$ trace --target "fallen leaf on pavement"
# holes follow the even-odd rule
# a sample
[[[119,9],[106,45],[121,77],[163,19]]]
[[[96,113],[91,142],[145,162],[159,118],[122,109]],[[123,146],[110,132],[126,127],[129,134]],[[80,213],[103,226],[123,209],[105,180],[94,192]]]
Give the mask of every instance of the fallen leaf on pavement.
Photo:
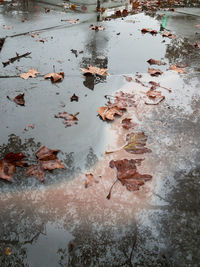
[[[30,69],[27,73],[23,73],[19,75],[20,77],[26,80],[30,77],[33,78],[35,78],[37,74],[38,74],[40,73],[36,70],[38,69]]]
[[[30,129],[28,128],[34,129],[35,127],[35,125],[33,124],[28,124],[24,129],[24,131],[28,131]]]
[[[14,99],[15,103],[19,105],[24,106],[25,105],[24,94],[21,94],[17,95]]]
[[[40,39],[36,41],[38,42],[42,42],[43,43],[47,41],[46,39]]]
[[[152,179],[152,176],[148,174],[140,174],[137,170],[137,165],[140,165],[142,160],[143,159],[135,159],[137,160],[132,159],[128,160],[129,159],[125,159],[121,160],[115,160],[117,161],[112,160],[109,164],[110,168],[116,168],[117,172],[117,180],[119,180],[123,186],[125,185],[127,190],[131,191],[135,191],[139,190],[140,186],[144,185],[145,183],[146,182]],[[111,187],[108,195],[107,198],[110,199],[111,195],[111,191],[113,187],[113,186],[116,182],[115,180],[114,184]]]
[[[77,95],[73,94],[71,98],[70,97],[71,102],[75,101],[78,102],[79,97]]]
[[[99,75],[104,76],[108,75],[107,70],[109,69],[105,68],[101,68],[103,69],[96,67],[94,67],[90,65],[88,68],[88,69],[83,68],[79,68],[85,73],[89,73],[95,75]]]
[[[170,68],[170,70],[177,71],[175,72],[181,73],[185,73],[185,71],[181,68],[180,68],[175,65],[171,65]]]
[[[62,22],[67,22],[71,24],[77,24],[81,21],[78,19],[74,20],[76,19],[67,19],[65,20],[61,19]]]
[[[147,33],[153,34],[151,35],[156,35],[158,32],[155,30],[153,30],[148,28],[144,28],[140,31],[144,34]]]
[[[162,88],[168,91],[169,92],[173,91],[172,90],[167,88],[160,85],[160,83],[156,83],[155,81],[149,81],[150,82],[148,83],[152,85],[151,89],[156,89],[154,88],[158,87]]]
[[[10,182],[12,182],[12,177],[15,172],[16,168],[16,166],[21,167],[22,167],[28,164],[24,161],[25,155],[22,153],[11,153],[13,152],[6,154],[2,160],[0,160],[0,178],[1,178]]]
[[[103,120],[107,120],[106,119],[110,120],[114,120],[114,116],[117,115],[122,116],[123,114],[120,109],[120,108],[115,106],[111,107],[105,107],[101,106],[103,107],[99,107],[98,111],[97,111]]]
[[[130,118],[127,118],[123,119],[121,123],[122,123],[122,127],[125,129],[131,129],[137,126],[137,124],[132,122],[132,119]]]
[[[51,79],[52,83],[55,83],[61,81],[64,77],[64,72],[59,72],[61,73],[52,72],[54,73],[51,73],[44,75],[44,79]]]
[[[162,34],[163,37],[167,37],[171,39],[173,39],[177,37],[170,32],[166,31],[165,30]]]
[[[151,76],[158,76],[162,74],[163,72],[162,71],[158,69],[148,68],[148,72],[149,72]]]
[[[63,124],[65,124],[65,127],[69,127],[73,125],[78,123],[78,118],[76,117],[79,113],[79,112],[75,114],[74,115],[67,112],[59,112],[58,115],[55,115],[55,118],[60,118],[64,119]]]
[[[96,179],[95,179],[93,174],[91,173],[87,173],[89,174],[85,174],[86,179],[85,182],[85,188],[87,188],[95,183],[99,183],[100,182]]]
[[[38,33],[34,33],[30,35],[32,36],[30,37],[34,38],[39,36],[39,34]]]
[[[132,154],[138,154],[149,153],[152,151],[144,146],[146,146],[147,136],[143,133],[145,132],[137,132],[135,133],[133,132],[129,134],[126,137],[127,144],[121,148],[117,150],[113,151],[105,151],[106,154],[108,154],[120,151],[124,149],[126,151]]]
[[[33,176],[40,180],[42,182],[46,181],[45,180],[45,170],[43,169],[41,164],[39,162],[37,165],[33,165],[29,166],[26,172],[26,176],[28,177],[29,176]]]
[[[96,26],[92,24],[91,26],[90,24],[90,29],[93,30],[97,31],[101,31],[105,30],[105,27],[101,26]]]
[[[6,256],[10,256],[12,253],[12,251],[10,247],[6,247],[4,251],[4,253]]]
[[[57,159],[57,154],[58,154],[60,150],[54,150],[50,149],[45,146],[43,146],[35,153],[37,158],[39,159],[37,160],[44,160],[44,161]]]
[[[162,65],[166,65],[167,64],[159,60],[155,60],[151,58],[151,60],[150,58],[147,62],[151,65],[160,65],[158,66]]]

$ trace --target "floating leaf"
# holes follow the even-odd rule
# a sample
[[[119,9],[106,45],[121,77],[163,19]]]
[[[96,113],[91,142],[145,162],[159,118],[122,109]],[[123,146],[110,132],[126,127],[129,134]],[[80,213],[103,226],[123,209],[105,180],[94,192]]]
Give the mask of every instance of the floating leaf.
[[[78,118],[76,117],[79,113],[79,112],[75,114],[74,115],[67,112],[59,112],[58,115],[55,115],[55,118],[60,118],[64,119],[63,123],[65,124],[65,127],[69,127],[73,125],[78,123]]]
[[[6,256],[10,256],[12,252],[11,248],[10,247],[6,247],[4,250],[4,253]]]
[[[159,60],[155,60],[151,58],[151,60],[150,58],[147,62],[151,65],[160,65],[158,66],[162,65],[166,65],[167,64]]]
[[[64,77],[64,72],[59,72],[61,73],[52,72],[54,73],[51,73],[44,75],[44,79],[51,79],[52,83],[55,83],[61,81]]]
[[[93,30],[97,31],[101,31],[105,30],[105,27],[101,26],[96,26],[92,24],[91,26],[90,24],[90,29]]]
[[[24,94],[21,94],[17,95],[14,99],[15,103],[19,105],[24,106],[25,105]]]
[[[98,111],[97,111],[103,120],[107,120],[106,119],[110,120],[114,120],[114,116],[117,115],[122,116],[123,114],[120,109],[119,107],[115,106],[111,107],[99,107]]]
[[[40,73],[36,70],[38,69],[30,69],[27,73],[23,73],[19,75],[20,77],[26,80],[30,77],[33,78],[35,78],[37,74],[38,74]]]
[[[151,76],[158,76],[162,74],[163,72],[162,71],[158,69],[148,68],[148,72],[149,72]]]
[[[173,39],[177,37],[170,32],[166,31],[165,30],[162,34],[163,37],[167,37],[171,39]]]
[[[73,94],[71,98],[70,97],[71,102],[75,101],[78,102],[79,97],[77,95]]]
[[[89,69],[79,68],[85,73],[89,73],[95,75],[99,75],[104,76],[108,75],[107,70],[109,69],[105,68],[101,68],[103,69],[96,67],[94,67],[90,65],[88,68]]]
[[[153,30],[148,28],[144,28],[140,31],[144,34],[147,33],[153,34],[151,35],[156,35],[158,32],[155,30]]]
[[[176,72],[180,73],[184,73],[186,72],[182,69],[184,68],[180,68],[175,65],[171,65],[170,68],[170,70],[176,71]]]

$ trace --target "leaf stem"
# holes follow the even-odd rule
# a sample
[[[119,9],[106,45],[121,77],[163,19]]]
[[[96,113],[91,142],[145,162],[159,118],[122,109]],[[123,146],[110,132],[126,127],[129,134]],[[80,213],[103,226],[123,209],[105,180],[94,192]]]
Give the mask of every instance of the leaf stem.
[[[111,192],[113,187],[116,183],[118,180],[117,178],[114,183],[112,185],[109,191],[109,193],[106,198],[109,200],[111,197]]]

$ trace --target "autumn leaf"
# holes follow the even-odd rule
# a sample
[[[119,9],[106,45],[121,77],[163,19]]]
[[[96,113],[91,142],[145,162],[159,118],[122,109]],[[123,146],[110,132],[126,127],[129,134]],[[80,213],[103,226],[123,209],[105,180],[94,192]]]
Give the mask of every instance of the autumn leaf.
[[[91,26],[90,24],[90,29],[93,30],[97,31],[101,31],[105,30],[105,27],[101,26],[96,26],[92,24]]]
[[[165,30],[162,34],[163,37],[167,37],[171,39],[173,39],[177,37],[170,32],[166,31]]]
[[[115,106],[111,107],[105,107],[101,106],[103,107],[99,107],[98,111],[97,111],[101,117],[105,122],[106,119],[110,120],[114,120],[114,116],[117,115],[122,116],[123,114],[120,109],[120,108]]]
[[[55,118],[60,118],[64,119],[63,122],[64,125],[65,123],[65,127],[69,127],[73,125],[78,123],[78,118],[76,117],[79,113],[79,112],[75,114],[74,115],[67,112],[59,112],[56,116],[55,114]]]
[[[5,29],[9,30],[13,29],[13,26],[3,25],[2,28]]]
[[[26,80],[30,77],[33,78],[35,78],[37,74],[41,73],[36,70],[38,69],[30,69],[27,73],[23,73],[19,75],[20,77]]]
[[[79,97],[77,95],[73,94],[71,98],[70,97],[71,102],[75,101],[78,102]]]
[[[28,128],[34,129],[35,127],[35,125],[33,124],[28,124],[24,129],[24,131],[28,131],[30,129]]]
[[[51,73],[44,75],[44,79],[51,79],[52,83],[55,83],[61,81],[64,77],[64,72],[59,72],[61,73],[52,72],[54,73]]]
[[[158,76],[162,74],[163,72],[162,71],[158,69],[148,68],[148,72],[149,72],[151,76]]]
[[[90,65],[88,68],[88,69],[83,68],[79,68],[85,73],[89,73],[95,75],[105,76],[108,75],[107,70],[109,69],[105,68],[101,68],[103,69],[96,67],[94,67]]]
[[[77,24],[81,21],[78,19],[67,19],[65,20],[61,19],[62,22],[67,22],[71,24]]]
[[[30,37],[34,38],[39,36],[39,34],[38,33],[34,33],[30,35],[32,36]]]
[[[6,247],[4,250],[4,254],[7,256],[10,256],[12,253],[12,251],[10,247]]]
[[[86,179],[85,182],[85,188],[87,188],[95,183],[99,183],[100,182],[96,179],[95,179],[93,174],[91,173],[87,173],[89,174],[85,174]]]
[[[151,65],[165,65],[167,64],[159,60],[155,60],[151,58],[151,60],[150,58],[147,62]]]
[[[144,28],[140,31],[144,34],[147,33],[153,34],[151,35],[156,35],[158,32],[155,30],[153,30],[148,28]]]
[[[27,169],[26,176],[34,176],[42,182],[44,182],[45,178],[45,170],[49,170],[51,171],[55,169],[65,169],[65,167],[62,162],[57,157],[59,150],[54,150],[50,149],[45,146],[42,146],[36,153],[37,161],[38,159],[38,164],[36,165],[32,165]]]
[[[168,92],[172,92],[172,90],[167,88],[160,85],[160,83],[156,83],[155,81],[149,81],[150,82],[148,83],[152,85],[151,89],[155,89],[157,87],[163,88],[164,89],[168,91]]]
[[[19,105],[24,106],[25,105],[24,94],[20,94],[18,95],[14,98],[14,102]]]
[[[117,171],[117,179],[111,187],[108,195],[107,198],[110,199],[111,195],[111,191],[113,187],[117,180],[119,180],[123,186],[125,185],[127,190],[131,191],[135,191],[139,190],[140,186],[144,185],[145,183],[146,182],[152,179],[152,176],[148,174],[140,174],[137,170],[137,165],[140,165],[143,159],[135,159],[137,160],[132,159],[128,160],[129,159],[124,159],[122,160],[115,160],[117,161],[112,160],[109,164],[110,168],[115,168]]]
[[[151,90],[150,88],[150,90],[146,92],[146,95],[151,98],[162,98],[163,97],[161,93],[161,91]]]
[[[134,79],[132,77],[126,76],[124,75],[125,78],[127,82],[130,82]]]
[[[24,161],[25,155],[22,153],[11,153],[13,152],[6,154],[2,160],[0,160],[0,178],[1,178],[10,182],[12,182],[12,177],[15,172],[16,168],[16,166],[21,167],[28,165],[26,164],[28,163]]]
[[[123,119],[121,123],[122,123],[122,127],[125,129],[130,129],[135,127],[138,125],[135,123],[133,123],[131,118],[127,118]]]
[[[133,2],[132,3],[132,9],[136,9],[140,6],[140,2],[139,1],[135,1]]]
[[[43,43],[47,41],[46,39],[40,39],[36,41],[39,42]]]
[[[124,149],[126,151],[132,154],[138,154],[149,153],[152,151],[144,146],[146,146],[147,136],[143,133],[145,132],[137,132],[135,133],[133,132],[129,134],[126,137],[127,144],[121,148],[117,150],[113,151],[105,151],[106,154],[108,154],[120,151]]]
[[[186,72],[182,69],[184,68],[180,68],[175,65],[171,65],[170,68],[170,70],[176,71],[176,72],[180,73],[184,73]]]

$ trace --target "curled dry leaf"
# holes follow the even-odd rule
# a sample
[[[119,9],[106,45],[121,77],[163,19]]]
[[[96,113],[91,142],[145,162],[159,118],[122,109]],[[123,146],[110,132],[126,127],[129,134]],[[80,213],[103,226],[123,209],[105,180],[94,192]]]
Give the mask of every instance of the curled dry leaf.
[[[170,70],[176,71],[176,72],[180,73],[184,73],[186,72],[182,69],[184,68],[180,68],[175,65],[171,65],[170,68]]]
[[[162,71],[158,69],[148,68],[148,72],[149,72],[151,76],[158,76],[162,74],[163,72]]]
[[[167,37],[171,39],[173,39],[177,37],[170,32],[166,31],[165,30],[162,34],[163,37]]]
[[[24,94],[20,94],[18,95],[14,98],[14,102],[19,105],[24,106],[25,105]]]
[[[117,115],[122,116],[123,114],[120,109],[119,107],[115,106],[111,107],[99,107],[98,111],[97,111],[103,120],[107,120],[106,119],[110,120],[114,120],[114,116]]]
[[[64,72],[59,72],[61,73],[52,72],[54,73],[51,73],[44,75],[44,79],[51,79],[52,83],[55,83],[61,81],[64,77]]]
[[[64,119],[63,124],[65,124],[65,127],[69,127],[73,125],[78,123],[78,118],[76,116],[80,113],[78,112],[75,114],[74,115],[67,112],[59,112],[56,116],[55,114],[55,118],[60,118]]]
[[[93,30],[97,31],[101,31],[105,30],[105,27],[101,26],[96,26],[92,24],[91,26],[90,24],[90,29]]]
[[[167,64],[159,60],[155,60],[151,58],[151,60],[150,58],[147,62],[151,65],[160,65],[158,66],[162,65],[166,65]]]
[[[27,169],[26,176],[34,176],[42,182],[44,182],[45,178],[45,170],[49,170],[51,171],[55,169],[65,169],[65,167],[62,162],[57,157],[59,150],[54,150],[50,149],[45,146],[42,146],[36,153],[37,161],[38,159],[38,164],[36,165],[32,165]]]
[[[89,73],[95,75],[105,76],[108,75],[107,70],[109,69],[105,68],[101,68],[103,69],[96,67],[94,67],[90,65],[88,68],[89,69],[79,68],[85,73]]]
[[[26,80],[30,77],[33,78],[34,78],[38,75],[37,74],[41,73],[36,70],[38,69],[30,69],[27,73],[23,73],[19,75],[20,77]]]
[[[77,95],[73,94],[71,98],[70,97],[71,102],[75,101],[78,102],[79,97]]]
[[[151,35],[156,35],[158,32],[155,30],[153,30],[148,28],[144,28],[140,31],[144,34],[147,33],[153,34]]]
[[[131,129],[137,126],[137,124],[132,122],[132,119],[130,118],[127,118],[123,119],[121,123],[122,123],[122,127],[125,129]]]
[[[99,183],[100,182],[96,179],[95,179],[93,174],[91,173],[87,173],[89,174],[85,174],[86,179],[85,182],[85,188],[87,188],[95,183]]]
[[[140,165],[143,159],[139,159],[133,160],[135,159],[127,160],[129,159],[125,159],[121,160],[115,160],[117,161],[112,160],[109,164],[110,168],[116,168],[117,172],[117,180],[119,180],[123,186],[125,185],[128,191],[135,191],[139,190],[140,186],[144,185],[145,183],[146,182],[152,179],[152,176],[148,174],[140,174],[137,170],[137,165]],[[111,196],[111,191],[113,186],[116,182],[111,186],[108,196],[107,197],[109,200]]]
[[[24,161],[25,155],[22,153],[11,153],[13,152],[6,154],[2,160],[0,160],[0,178],[1,178],[10,182],[12,182],[12,177],[15,172],[16,168],[16,166],[21,167],[28,165],[26,164],[28,163]]]

